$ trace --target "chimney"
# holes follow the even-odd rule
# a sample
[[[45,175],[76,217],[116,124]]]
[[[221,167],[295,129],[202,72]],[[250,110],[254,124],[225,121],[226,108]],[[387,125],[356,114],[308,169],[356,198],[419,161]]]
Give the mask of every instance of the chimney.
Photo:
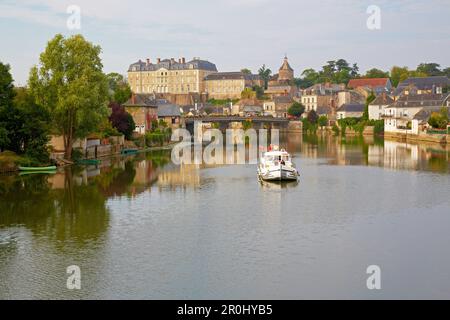
[[[171,58],[171,63],[174,64],[175,64],[175,59],[173,58]]]
[[[185,64],[186,62],[186,61],[185,57],[180,58],[182,59],[182,63]]]
[[[146,59],[147,63],[147,66],[150,65],[151,62],[149,58]]]
[[[161,58],[157,58],[157,62],[158,64],[161,63]]]
[[[179,57],[178,61],[181,65],[182,62],[182,59],[180,58]]]

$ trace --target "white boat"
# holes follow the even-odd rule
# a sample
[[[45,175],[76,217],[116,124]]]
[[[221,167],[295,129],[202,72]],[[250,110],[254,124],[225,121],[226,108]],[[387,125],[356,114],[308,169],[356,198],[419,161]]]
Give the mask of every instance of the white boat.
[[[274,147],[275,151],[269,151],[262,154],[260,161],[258,165],[258,175],[261,180],[268,181],[297,181],[299,174],[292,161],[292,158],[289,153],[284,150],[278,150],[278,148]]]

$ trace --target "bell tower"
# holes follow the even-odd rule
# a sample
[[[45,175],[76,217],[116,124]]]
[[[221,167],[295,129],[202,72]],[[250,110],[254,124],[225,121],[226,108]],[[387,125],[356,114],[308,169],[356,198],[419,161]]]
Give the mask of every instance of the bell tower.
[[[294,79],[294,71],[289,64],[287,56],[285,56],[283,63],[279,70],[279,76],[278,81],[290,81]]]

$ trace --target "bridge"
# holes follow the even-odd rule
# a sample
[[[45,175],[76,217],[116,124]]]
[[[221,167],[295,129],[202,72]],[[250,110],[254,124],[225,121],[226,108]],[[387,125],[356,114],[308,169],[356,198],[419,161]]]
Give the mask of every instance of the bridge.
[[[282,118],[268,117],[267,116],[261,117],[254,117],[232,116],[205,116],[203,117],[189,117],[185,118],[185,122],[187,130],[193,130],[194,124],[195,122],[210,123],[218,123],[220,130],[225,130],[229,128],[231,123],[240,122],[251,122],[253,129],[287,129],[289,125],[290,120],[286,118]]]

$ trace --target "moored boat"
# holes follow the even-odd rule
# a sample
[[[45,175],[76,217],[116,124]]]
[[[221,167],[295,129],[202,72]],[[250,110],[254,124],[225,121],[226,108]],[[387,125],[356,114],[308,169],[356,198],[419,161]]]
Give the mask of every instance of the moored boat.
[[[268,181],[297,181],[299,174],[292,161],[290,154],[284,150],[278,150],[278,148],[274,148],[274,151],[265,152],[262,156],[259,163],[258,168],[258,175],[261,180]]]
[[[20,171],[29,172],[38,172],[53,171],[57,170],[57,168],[56,166],[40,167],[26,167],[20,166],[19,169]]]

